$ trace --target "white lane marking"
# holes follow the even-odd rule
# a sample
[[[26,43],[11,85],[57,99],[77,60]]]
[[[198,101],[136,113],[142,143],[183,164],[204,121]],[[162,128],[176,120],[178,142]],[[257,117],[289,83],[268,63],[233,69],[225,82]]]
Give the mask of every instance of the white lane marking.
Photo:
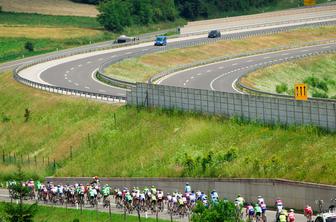
[[[270,56],[267,56],[263,57],[263,59],[267,59],[272,58]]]
[[[221,66],[217,69],[221,69],[220,70],[225,68],[222,66]]]
[[[235,87],[236,83],[238,80],[238,78],[234,80],[232,84],[232,88],[237,92],[241,94],[245,94],[239,90]]]
[[[321,48],[324,48],[322,49],[330,48],[330,46],[325,46]]]
[[[148,49],[144,49],[141,51],[148,51]]]
[[[186,86],[186,83],[182,84],[185,86]]]
[[[197,76],[203,75],[202,74],[202,73],[198,73]]]
[[[246,62],[253,62],[255,60],[251,59]]]
[[[104,60],[104,58],[99,58],[98,61],[100,61]]]
[[[109,57],[112,58],[116,57],[116,55],[112,55],[112,56]]]
[[[82,67],[82,64],[79,64],[78,67]]]
[[[90,87],[86,86],[85,87],[86,89],[90,89]]]
[[[192,75],[190,79],[194,79],[194,77]]]
[[[87,64],[91,64],[93,62],[89,61],[88,60]]]
[[[72,83],[72,80],[68,80],[69,83]]]
[[[66,80],[69,78],[65,77]]]
[[[74,83],[74,85],[79,86],[79,84],[78,83]]]
[[[66,73],[69,73],[71,71],[66,71]]]
[[[127,55],[132,54],[132,52],[126,52],[128,53],[124,53]]]
[[[238,65],[238,63],[233,63],[232,66]]]
[[[283,53],[280,55],[284,56],[289,55],[289,53]]]
[[[105,93],[106,91],[105,90],[101,90],[100,88],[99,92]]]
[[[186,80],[186,83],[190,82],[188,81],[190,80]]]
[[[67,74],[63,75],[66,77],[67,77]]]
[[[74,70],[74,67],[73,67],[69,70]]]
[[[302,52],[308,52],[310,50],[305,49],[303,50],[300,51]]]
[[[213,70],[207,70],[206,73],[209,73]]]

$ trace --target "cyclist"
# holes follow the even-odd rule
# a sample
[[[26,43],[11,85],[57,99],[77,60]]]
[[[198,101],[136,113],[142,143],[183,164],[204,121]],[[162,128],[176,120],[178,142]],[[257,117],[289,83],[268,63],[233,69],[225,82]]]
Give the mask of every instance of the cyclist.
[[[247,203],[246,210],[246,217],[247,217],[249,221],[253,221],[254,216],[255,214],[255,210],[252,205],[251,203]]]
[[[217,192],[215,191],[217,190],[213,190],[210,195],[211,195],[211,201],[216,204],[219,202],[219,196]]]
[[[265,202],[263,197],[262,196],[258,196],[257,199],[257,203],[260,205]]]
[[[307,222],[311,222],[312,221],[313,211],[312,207],[308,205],[304,208],[304,214],[307,219]]]
[[[290,211],[288,215],[288,222],[295,222],[295,214],[293,209],[290,209]]]
[[[255,209],[254,207],[256,219],[257,222],[260,221],[262,212],[261,206],[260,208],[259,204],[255,204]]]
[[[280,220],[279,219],[280,213],[282,212],[283,208],[283,204],[282,200],[278,198],[275,203],[276,213],[276,221]]]
[[[185,193],[190,193],[191,191],[191,187],[188,182],[187,182],[185,186],[185,190],[184,188]]]

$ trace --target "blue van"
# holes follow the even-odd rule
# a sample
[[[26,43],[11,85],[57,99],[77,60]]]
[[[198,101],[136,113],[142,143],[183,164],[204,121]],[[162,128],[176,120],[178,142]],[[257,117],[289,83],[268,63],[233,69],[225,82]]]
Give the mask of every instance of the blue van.
[[[167,43],[167,37],[165,36],[157,36],[154,44],[156,46],[165,46]]]

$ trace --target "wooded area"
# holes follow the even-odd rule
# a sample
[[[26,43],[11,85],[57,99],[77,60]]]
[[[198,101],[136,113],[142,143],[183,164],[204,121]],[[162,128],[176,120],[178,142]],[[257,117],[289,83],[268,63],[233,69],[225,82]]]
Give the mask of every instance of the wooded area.
[[[180,17],[190,20],[195,20],[201,18],[207,18],[222,14],[226,12],[239,12],[240,15],[252,8],[258,8],[270,5],[276,2],[278,0],[140,0],[90,0],[74,0],[72,1],[92,4],[96,4],[100,13],[97,20],[107,29],[113,31],[122,31],[124,27],[132,25],[145,25],[153,23],[169,21],[173,21]]]

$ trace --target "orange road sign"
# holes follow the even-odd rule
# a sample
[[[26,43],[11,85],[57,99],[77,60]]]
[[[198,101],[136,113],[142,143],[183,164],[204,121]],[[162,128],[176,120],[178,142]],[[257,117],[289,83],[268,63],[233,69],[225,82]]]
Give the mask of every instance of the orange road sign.
[[[308,98],[308,88],[306,84],[295,84],[295,90],[294,88],[295,98],[297,100],[307,100]]]
[[[315,6],[316,4],[316,0],[304,0],[304,6]]]

